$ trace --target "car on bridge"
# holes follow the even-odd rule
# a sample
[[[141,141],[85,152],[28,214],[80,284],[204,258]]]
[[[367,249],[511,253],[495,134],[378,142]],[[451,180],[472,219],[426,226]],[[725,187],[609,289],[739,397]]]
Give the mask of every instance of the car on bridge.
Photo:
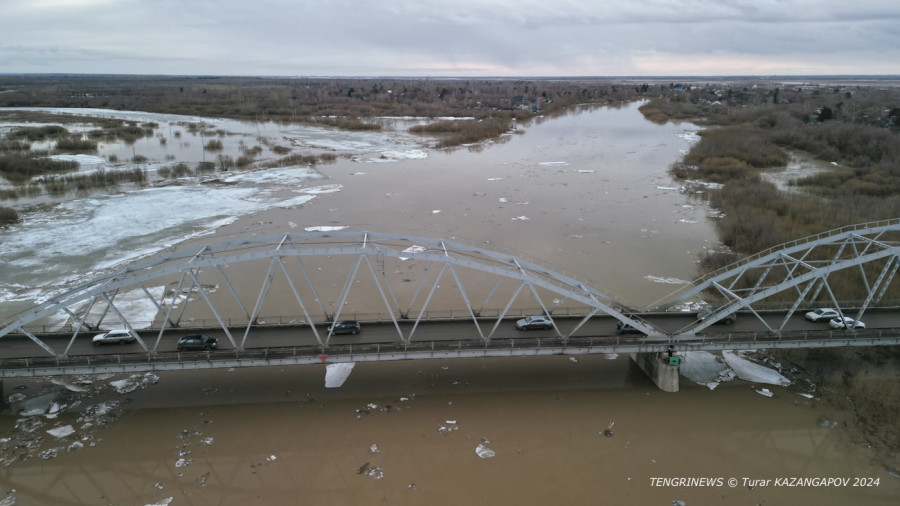
[[[336,323],[330,327],[329,331],[332,335],[341,334],[350,334],[355,335],[361,331],[361,328],[359,322],[355,320],[344,320]]]
[[[866,327],[865,323],[859,320],[855,320],[851,318],[847,317],[843,317],[843,321],[841,318],[835,318],[829,321],[829,326],[834,329],[843,329],[848,327],[852,327],[858,329],[865,329]]]
[[[125,329],[114,330],[101,334],[97,335],[92,338],[92,343],[96,346],[104,344],[123,344],[134,342],[135,338],[129,331]]]
[[[698,318],[700,321],[704,321],[719,313],[721,310],[721,308],[711,308],[698,314]],[[734,323],[736,319],[736,313],[732,313],[716,321],[716,323],[724,323],[730,325]]]
[[[541,315],[534,315],[518,320],[515,327],[519,330],[544,329],[550,329],[553,325],[552,319],[550,317]]]
[[[199,334],[184,335],[177,343],[177,351],[192,350],[203,350],[208,351],[217,348],[217,338]]]
[[[834,319],[841,317],[838,311],[834,309],[830,308],[820,308],[813,311],[808,312],[805,314],[805,318],[810,321],[815,322]]]
[[[618,334],[644,334],[642,331],[636,328],[631,325],[621,321],[617,321],[616,328]]]

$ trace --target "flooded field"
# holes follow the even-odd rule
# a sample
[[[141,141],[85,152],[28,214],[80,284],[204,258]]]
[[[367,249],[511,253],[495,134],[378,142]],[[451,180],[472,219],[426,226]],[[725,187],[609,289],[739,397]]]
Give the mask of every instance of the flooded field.
[[[660,392],[623,356],[558,356],[502,359],[359,363],[341,388],[324,388],[325,366],[2,381],[4,412],[0,419],[0,504],[461,504],[894,504],[900,493],[900,480],[874,461],[869,449],[851,444],[809,383],[766,384],[740,379],[718,382],[694,370],[677,395]],[[645,121],[633,106],[585,109],[526,125],[497,143],[439,152],[401,128],[411,120],[384,120],[398,130],[360,134],[266,124],[219,122],[225,153],[239,154],[238,142],[268,138],[262,159],[275,144],[305,152],[339,154],[334,164],[219,173],[203,180],[187,179],[109,195],[71,196],[54,206],[26,213],[24,224],[0,232],[2,315],[6,316],[109,267],[168,248],[322,227],[409,233],[494,244],[578,273],[631,305],[651,304],[693,276],[698,253],[717,244],[707,208],[674,185],[666,170],[694,140],[697,127],[687,124],[661,126]],[[130,146],[103,146],[92,162],[102,166],[113,152],[121,159],[144,153],[153,171],[167,163],[203,161],[203,141],[178,125],[188,119],[136,113],[144,121],[156,121],[167,142],[152,137]],[[801,485],[775,485],[778,478],[807,478]],[[718,370],[715,357],[688,357]],[[815,481],[811,478],[840,478],[850,482]]]

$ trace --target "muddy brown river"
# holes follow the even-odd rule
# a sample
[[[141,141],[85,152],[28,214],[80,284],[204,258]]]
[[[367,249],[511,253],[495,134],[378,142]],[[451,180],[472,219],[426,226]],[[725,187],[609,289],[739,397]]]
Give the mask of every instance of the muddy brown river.
[[[662,393],[624,356],[594,355],[358,363],[341,388],[324,388],[325,365],[32,380],[3,380],[4,411],[0,419],[0,505],[415,504],[688,504],[897,504],[900,479],[878,463],[872,450],[854,443],[840,426],[832,427],[830,409],[819,400],[814,384],[760,385],[737,379],[711,389],[682,377],[680,393]],[[427,157],[382,163],[346,158],[318,169],[342,189],[290,208],[274,208],[244,216],[195,242],[212,242],[247,234],[269,234],[316,226],[337,226],[491,242],[578,273],[632,305],[651,304],[692,276],[697,255],[716,241],[706,208],[678,190],[665,171],[688,146],[694,125],[655,125],[644,120],[634,106],[580,111],[521,127],[522,133],[480,148],[429,152]],[[50,408],[30,415],[19,412],[27,400],[45,397]]]

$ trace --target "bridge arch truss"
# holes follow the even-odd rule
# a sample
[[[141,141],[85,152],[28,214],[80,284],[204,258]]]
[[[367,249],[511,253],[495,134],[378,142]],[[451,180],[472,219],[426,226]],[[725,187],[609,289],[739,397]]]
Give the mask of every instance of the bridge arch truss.
[[[737,311],[748,312],[755,316],[770,333],[781,334],[793,314],[802,307],[831,307],[842,316],[860,320],[869,308],[881,304],[900,268],[900,218],[844,227],[773,247],[697,279],[689,285],[668,297],[656,310],[666,310],[690,300],[701,298],[719,300],[715,313],[703,320],[698,320],[674,333],[673,338],[692,336]],[[773,298],[780,309],[789,308],[778,326],[769,325],[759,314],[767,306],[773,306]]]
[[[282,307],[292,306],[298,316],[295,324],[309,324],[322,351],[326,350],[333,335],[328,324],[324,330],[319,324],[346,319],[348,300],[365,283],[368,297],[378,299],[397,331],[397,342],[410,343],[421,320],[441,311],[428,311],[440,292],[460,300],[481,339],[488,342],[504,319],[510,317],[523,299],[533,301],[534,314],[551,315],[566,303],[583,308],[581,322],[564,336],[554,323],[554,333],[565,340],[596,314],[607,314],[651,336],[662,337],[661,333],[611,297],[581,281],[536,262],[481,245],[389,233],[340,231],[296,233],[246,238],[169,252],[138,262],[53,297],[47,301],[2,323],[0,338],[11,333],[23,333],[49,355],[59,354],[28,328],[39,322],[60,322],[53,332],[72,333],[62,357],[67,355],[78,337],[112,324],[128,329],[147,353],[156,353],[165,331],[191,325],[191,313],[203,313],[224,332],[234,349],[244,349],[254,329],[262,324],[263,308],[274,300]],[[151,308],[152,322],[138,321],[122,306],[138,304]],[[155,339],[147,339],[147,327],[157,331]],[[405,333],[399,323],[413,323]]]

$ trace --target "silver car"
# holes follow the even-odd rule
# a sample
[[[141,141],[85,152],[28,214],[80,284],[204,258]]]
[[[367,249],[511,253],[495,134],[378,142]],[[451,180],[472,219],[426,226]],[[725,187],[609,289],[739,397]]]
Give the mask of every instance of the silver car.
[[[92,340],[93,344],[96,346],[103,344],[124,344],[134,342],[136,338],[127,330],[123,329],[121,330],[114,330],[94,336]]]
[[[805,316],[806,319],[811,321],[816,322],[824,320],[829,320],[841,317],[837,310],[829,308],[821,308],[806,313]]]
[[[543,329],[550,329],[553,325],[552,319],[550,317],[539,315],[534,315],[521,319],[516,322],[516,328],[519,330],[526,330],[542,328]]]
[[[864,322],[847,317],[843,317],[843,321],[839,318],[835,318],[829,321],[829,326],[834,329],[843,329],[848,327],[852,327],[858,329],[865,329],[866,327]]]

